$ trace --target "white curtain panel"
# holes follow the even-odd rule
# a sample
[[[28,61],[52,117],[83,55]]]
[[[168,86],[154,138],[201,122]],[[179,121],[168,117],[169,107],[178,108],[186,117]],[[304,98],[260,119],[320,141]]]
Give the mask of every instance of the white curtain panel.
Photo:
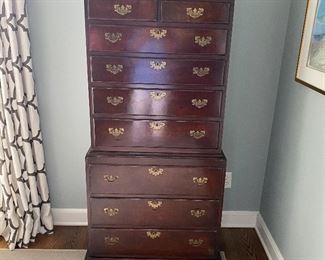
[[[28,24],[26,9],[26,0],[0,0],[0,122],[0,233],[8,242],[9,250],[18,247],[27,247],[29,243],[33,241],[38,233],[52,233],[53,225],[45,165],[37,100],[34,86]]]

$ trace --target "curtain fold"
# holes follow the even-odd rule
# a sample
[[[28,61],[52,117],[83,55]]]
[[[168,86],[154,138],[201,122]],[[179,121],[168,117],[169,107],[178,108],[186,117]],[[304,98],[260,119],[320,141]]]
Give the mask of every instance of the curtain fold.
[[[34,84],[28,24],[26,8],[26,0],[0,0],[0,129],[0,235],[6,239],[11,250],[17,247],[27,247],[29,243],[33,241],[38,233],[53,233],[53,223],[46,172],[37,100]]]

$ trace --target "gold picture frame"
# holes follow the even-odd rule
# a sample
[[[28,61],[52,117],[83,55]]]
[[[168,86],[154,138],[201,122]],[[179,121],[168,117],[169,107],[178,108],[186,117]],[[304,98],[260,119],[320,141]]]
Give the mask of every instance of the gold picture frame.
[[[325,0],[308,0],[307,3],[304,26],[301,40],[301,44],[296,72],[296,81],[305,85],[325,95],[325,54],[324,56],[325,48]]]

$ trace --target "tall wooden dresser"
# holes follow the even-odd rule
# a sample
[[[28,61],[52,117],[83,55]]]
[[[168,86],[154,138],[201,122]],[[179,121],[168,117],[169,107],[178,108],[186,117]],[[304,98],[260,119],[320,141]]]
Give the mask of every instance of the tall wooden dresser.
[[[220,237],[220,226],[223,200],[226,159],[221,150],[221,146],[233,10],[234,0],[85,0],[91,135],[92,144],[86,159],[88,206],[88,251],[85,259],[218,259],[221,248]]]

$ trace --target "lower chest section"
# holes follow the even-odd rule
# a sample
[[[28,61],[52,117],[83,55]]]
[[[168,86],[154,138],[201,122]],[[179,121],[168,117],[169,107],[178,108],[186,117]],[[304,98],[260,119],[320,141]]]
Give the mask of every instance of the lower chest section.
[[[94,259],[107,257],[157,259],[163,258],[198,259],[214,259],[220,249],[220,228],[223,194],[223,188],[226,162],[224,156],[196,157],[182,156],[172,157],[161,154],[131,155],[102,152],[88,154],[87,161],[87,173],[89,232],[88,255]]]

